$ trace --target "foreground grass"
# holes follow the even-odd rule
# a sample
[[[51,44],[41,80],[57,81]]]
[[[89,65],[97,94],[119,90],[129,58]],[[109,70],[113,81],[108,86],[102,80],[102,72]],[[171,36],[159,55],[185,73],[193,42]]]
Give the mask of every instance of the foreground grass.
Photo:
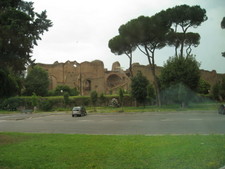
[[[206,136],[200,135],[176,136],[109,136],[87,135],[74,135],[52,134],[30,134],[8,133],[0,133],[0,169],[94,169],[181,169],[185,168],[190,169],[217,169],[225,164],[225,135],[210,135]]]

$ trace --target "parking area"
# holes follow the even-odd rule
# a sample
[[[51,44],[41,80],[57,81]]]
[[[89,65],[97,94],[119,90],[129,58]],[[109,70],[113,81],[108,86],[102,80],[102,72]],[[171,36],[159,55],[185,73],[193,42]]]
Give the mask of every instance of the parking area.
[[[44,133],[59,133],[82,134],[107,134],[142,135],[150,135],[173,134],[225,134],[225,116],[217,113],[216,111],[202,111],[198,112],[194,111],[186,111],[182,112],[157,112],[135,113],[125,113],[103,114],[89,114],[83,117],[72,117],[72,115],[68,113],[34,114],[22,114],[4,115],[0,115],[0,132],[21,132]]]

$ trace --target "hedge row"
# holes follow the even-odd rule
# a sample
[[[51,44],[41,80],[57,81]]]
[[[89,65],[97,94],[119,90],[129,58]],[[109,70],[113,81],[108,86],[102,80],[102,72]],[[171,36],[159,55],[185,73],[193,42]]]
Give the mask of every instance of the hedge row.
[[[0,99],[0,110],[15,111],[21,111],[25,109],[34,109],[36,106],[38,110],[43,111],[51,111],[63,109],[70,109],[75,106],[92,106],[91,99],[89,96],[70,96],[68,101],[65,102],[64,97],[62,96],[38,97],[36,96],[29,96],[25,97],[14,97],[1,101]],[[112,106],[112,100],[117,100],[120,106],[121,104],[119,101],[119,96],[115,95],[110,95],[108,96],[99,96],[98,99],[96,106]],[[209,102],[213,100],[208,96],[196,95],[192,100],[193,103]],[[135,106],[135,103],[133,98],[129,95],[125,95],[123,100],[123,106]],[[164,101],[163,104],[169,104]],[[170,103],[173,104],[173,102]]]
[[[69,98],[69,102],[66,104],[63,96],[43,97],[36,97],[29,96],[25,97],[12,97],[0,102],[0,109],[2,110],[15,111],[27,109],[32,109],[36,106],[38,110],[44,111],[48,111],[57,110],[60,108],[71,108],[75,106],[92,106],[91,99],[89,96],[70,96]],[[115,98],[119,101],[119,97],[115,95],[116,96],[107,96],[99,97],[96,106],[110,106],[111,104],[112,99]],[[128,95],[124,96],[124,101],[123,106],[131,106],[135,103],[134,102],[131,96]]]

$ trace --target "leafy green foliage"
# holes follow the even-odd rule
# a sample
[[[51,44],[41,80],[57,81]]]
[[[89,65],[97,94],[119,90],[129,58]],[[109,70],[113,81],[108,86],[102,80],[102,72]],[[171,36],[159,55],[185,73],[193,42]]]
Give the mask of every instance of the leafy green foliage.
[[[70,88],[69,86],[65,85],[58,85],[55,89],[53,93],[56,97],[57,96],[63,95],[64,91],[65,92],[69,93],[70,96],[75,96],[79,95],[79,93],[77,89],[78,88]]]
[[[0,102],[0,110],[16,110],[17,108],[24,107],[29,109],[34,108],[35,104],[36,106],[38,111],[55,111],[63,109],[64,111],[65,107],[65,101],[64,96],[57,96],[39,97],[34,94],[31,96],[26,96],[14,97],[6,99]],[[92,106],[93,104],[91,101],[91,97],[89,96],[70,96],[66,99],[68,99],[68,105],[67,103],[66,108],[70,110],[71,107],[78,106]],[[101,95],[97,100],[95,106],[108,106],[112,99],[115,98],[117,99],[115,100],[119,100],[119,96],[118,95],[108,96],[103,95],[103,99]],[[124,102],[124,106],[132,106],[133,100],[133,98],[129,95],[124,95],[124,100],[126,100],[126,102]]]
[[[192,27],[196,27],[202,25],[200,24],[208,19],[206,15],[206,10],[201,8],[201,7],[197,5],[195,6],[191,6],[191,7],[187,5],[179,5],[181,6],[176,6],[172,8],[167,9],[167,11],[166,11],[169,16],[168,19],[169,17],[172,23],[173,23],[175,27],[179,25],[182,30],[182,31],[186,32],[188,28]]]
[[[68,105],[70,100],[69,99],[69,93],[68,92],[64,92],[63,96],[65,105]]]
[[[135,46],[131,45],[133,44],[129,42],[127,38],[126,38],[121,35],[117,35],[119,36],[116,36],[110,40],[108,45],[111,50],[111,52],[117,54],[117,55],[126,54],[130,54],[135,48]]]
[[[29,96],[30,96],[34,93],[39,96],[46,96],[48,92],[49,81],[48,77],[48,73],[44,70],[41,68],[37,66],[34,67],[29,71],[27,76],[25,80],[25,89],[26,87],[25,94]]]
[[[166,46],[166,44],[170,45],[174,45],[176,49],[175,55],[178,56],[178,49],[180,46],[180,56],[184,58],[184,48],[186,47],[187,58],[191,55],[191,46],[197,47],[200,42],[200,36],[198,33],[186,32],[191,27],[196,27],[201,25],[201,23],[207,20],[206,11],[205,9],[200,8],[200,6],[195,6],[182,5],[170,8],[165,11],[163,10],[150,17],[146,16],[139,16],[138,18],[130,20],[125,24],[120,26],[119,31],[119,35],[114,37],[110,40],[108,45],[112,52],[119,55],[124,54],[128,55],[130,59],[130,69],[131,71],[132,57],[132,51],[137,48],[147,57],[151,70],[152,74],[154,78],[154,86],[156,91],[157,101],[158,105],[161,106],[160,93],[160,89],[159,85],[155,71],[155,50],[160,49]],[[133,77],[132,73],[130,77]],[[177,31],[181,30],[181,32]]]
[[[100,106],[101,105],[105,105],[106,104],[106,100],[107,100],[105,95],[103,94],[105,93],[101,93],[99,97]]]
[[[137,45],[133,44],[130,40],[129,42],[129,38],[124,37],[121,35],[117,35],[119,36],[116,36],[109,41],[108,46],[111,50],[112,53],[119,55],[126,54],[128,57],[130,62],[129,66],[130,66],[129,68],[131,76],[131,77],[133,76],[132,67],[132,52],[135,50],[136,46]]]
[[[53,107],[53,101],[49,99],[40,99],[38,105],[40,110],[45,111],[51,111]]]
[[[208,94],[211,87],[209,83],[206,81],[200,78],[198,85],[198,90],[197,88],[198,93],[203,94]]]
[[[22,0],[1,0],[0,3],[0,68],[1,66],[0,75],[1,86],[0,93],[0,98],[13,96],[20,93],[21,88],[22,90],[22,84],[20,79],[23,74],[23,72],[28,64],[32,64],[34,61],[31,59],[34,46],[37,45],[37,40],[41,40],[41,35],[46,31],[48,31],[48,28],[52,26],[52,22],[47,18],[46,11],[39,13],[35,12],[33,6],[33,2],[26,2]]]
[[[24,104],[24,100],[20,98],[16,97],[10,97],[12,98],[5,99],[0,105],[0,109],[5,110],[12,111],[16,111],[18,107],[23,106]]]
[[[222,101],[223,100],[225,100],[225,76],[223,79],[215,84],[212,89],[212,94],[214,98],[214,99]]]
[[[168,18],[174,27],[168,37],[169,45],[173,45],[175,46],[176,56],[181,55],[179,56],[184,57],[184,49],[185,45],[187,47],[186,52],[186,53],[188,57],[191,53],[191,46],[197,47],[199,43],[200,37],[199,33],[195,33],[187,32],[189,28],[193,27],[195,28],[201,25],[201,23],[207,20],[206,11],[206,10],[201,8],[200,6],[196,6],[180,5],[181,6],[176,6],[172,8],[167,9],[166,12],[168,16]],[[180,46],[180,53],[178,54],[177,50]]]
[[[156,91],[157,98],[157,102],[160,107],[161,104],[159,86],[156,75],[155,70],[155,50],[163,48],[166,44],[166,35],[170,29],[170,22],[168,22],[165,11],[162,11],[151,17],[149,17],[141,16],[128,22],[125,26],[121,27],[120,30],[121,34],[126,37],[130,37],[136,44],[139,50],[147,57],[150,67],[152,71],[151,72],[154,78],[154,84]]]
[[[119,91],[119,98],[121,106],[123,106],[124,97],[124,93],[123,89],[120,88]]]
[[[48,28],[52,26],[52,22],[47,18],[46,11],[41,12],[40,14],[35,12],[33,6],[33,2],[26,2],[22,0],[3,0],[0,4],[0,30],[1,34],[0,41],[0,67],[12,67],[14,71],[19,72],[25,69],[25,65],[34,62],[31,60],[32,54],[32,50],[37,43],[37,40],[41,40],[41,35],[46,31],[48,31]]]
[[[123,110],[124,100],[124,91],[121,87],[119,90],[119,97],[120,105],[122,109],[121,112],[125,111]]]
[[[96,104],[98,100],[98,93],[96,91],[92,91],[90,97],[91,97],[91,101],[94,106],[96,106]]]
[[[160,79],[163,91],[162,93],[165,101],[168,103],[168,102],[172,102],[179,103],[184,107],[190,100],[194,98],[193,96],[193,92],[191,91],[197,91],[198,86],[200,77],[199,63],[192,57],[185,58],[183,57],[171,57],[164,66],[161,72]]]
[[[38,98],[36,94],[34,93],[33,92],[32,99],[32,106],[34,107],[38,105]]]
[[[212,94],[214,99],[219,100],[220,96],[220,87],[221,89],[220,83],[216,83],[212,88]]]
[[[17,81],[15,76],[11,76],[13,75],[9,73],[9,72],[2,69],[0,69],[0,85],[1,83],[0,92],[0,99],[2,98],[6,98],[17,95],[19,90],[19,86],[18,81]]]
[[[153,100],[154,102],[156,95],[155,97],[155,92],[154,88],[152,84],[149,84],[147,87],[147,99],[150,104],[153,104]]]
[[[131,86],[131,92],[132,96],[136,99],[138,103],[143,103],[144,105],[146,100],[147,94],[147,87],[149,83],[149,82],[146,77],[143,76],[141,72],[142,71],[138,71],[137,75],[132,78],[131,81],[132,79]]]
[[[200,77],[200,72],[199,68],[200,64],[196,61],[194,57],[182,58],[184,57],[170,57],[170,59],[168,59],[161,72],[160,78],[161,80],[162,85],[164,88],[167,87],[181,83],[182,83],[191,89],[195,91],[197,89]]]
[[[186,55],[189,56],[191,55],[192,48],[191,48],[192,46],[197,47],[200,43],[200,35],[198,33],[194,33],[190,32],[186,33],[187,34],[171,31],[167,36],[167,44],[170,46],[175,46],[175,56],[178,56],[178,51],[177,51],[179,47],[181,47],[182,44],[184,48],[185,46],[186,48]]]

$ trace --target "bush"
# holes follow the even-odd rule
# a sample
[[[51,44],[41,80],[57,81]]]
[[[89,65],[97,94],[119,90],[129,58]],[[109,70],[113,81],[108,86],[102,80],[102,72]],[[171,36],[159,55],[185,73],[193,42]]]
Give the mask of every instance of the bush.
[[[124,90],[120,88],[119,93],[119,98],[121,106],[123,107],[124,97]]]
[[[64,92],[63,98],[64,96],[64,102],[66,106],[68,105],[70,101],[69,98],[69,93],[68,92]]]
[[[46,96],[48,93],[48,89],[49,83],[48,74],[43,68],[36,66],[34,68],[29,71],[24,83],[25,89],[25,95],[30,96],[34,93],[39,96]]]
[[[90,95],[91,101],[94,107],[95,105],[96,107],[96,104],[98,100],[98,93],[96,91],[92,91]]]
[[[99,101],[101,106],[104,106],[106,103],[106,98],[104,94],[102,92],[99,97]]]
[[[144,76],[143,75],[141,71],[138,71],[137,75],[130,80],[132,80],[131,83],[131,93],[134,98],[135,98],[138,103],[144,103],[145,106],[145,102],[147,97],[147,87],[149,84],[149,83],[148,79]]]
[[[223,100],[225,100],[225,77],[223,77],[223,79],[215,84],[212,89],[212,94],[214,98],[214,99],[222,101]]]
[[[54,93],[55,96],[59,96],[64,95],[62,94],[66,92],[71,96],[75,96],[79,95],[79,90],[78,92],[77,88],[70,88],[69,86],[65,85],[61,85],[57,86],[53,93]]]
[[[58,110],[65,107],[65,103],[64,98],[63,96],[40,97],[34,95],[32,96],[14,97],[4,100],[0,103],[0,108],[1,110],[5,110],[12,111],[19,110],[19,108],[31,109],[36,105],[40,111],[47,111]],[[67,107],[82,106],[91,106],[92,102],[90,96],[72,96],[70,97],[69,97],[67,101],[68,101]],[[112,105],[111,101],[114,97],[118,103],[119,97],[118,95],[113,95],[111,96],[106,96],[102,97],[104,98],[103,100],[99,99],[97,100],[96,105],[97,106],[102,106],[104,99],[104,105],[108,106]],[[133,104],[133,98],[129,95],[124,95],[124,106],[132,106]],[[115,105],[116,108],[119,105]]]
[[[26,105],[24,104],[24,100],[20,98],[16,97],[11,97],[13,98],[9,98],[5,100],[4,100],[0,106],[0,109],[10,111],[15,111],[19,108],[18,107]]]
[[[39,109],[45,111],[51,111],[53,107],[52,101],[47,99],[41,99],[39,102]]]
[[[203,94],[208,94],[211,87],[209,83],[206,81],[202,79],[200,79],[198,84],[198,88],[197,89],[198,93]]]
[[[189,56],[189,57],[186,58],[182,57],[173,57],[169,58],[161,71],[160,80],[161,78],[161,84],[163,89],[170,88],[171,86],[175,86],[179,84],[183,84],[184,85],[193,91],[196,91],[199,84],[200,75],[200,71],[199,68],[200,64],[198,63],[194,57]]]
[[[147,87],[147,100],[150,105],[152,105],[153,104],[155,99],[156,99],[156,96],[154,88],[152,84],[149,84]]]
[[[5,70],[0,69],[0,85],[1,83],[0,92],[0,98],[6,98],[14,96],[18,94],[19,92],[19,82],[17,78],[17,77]]]

